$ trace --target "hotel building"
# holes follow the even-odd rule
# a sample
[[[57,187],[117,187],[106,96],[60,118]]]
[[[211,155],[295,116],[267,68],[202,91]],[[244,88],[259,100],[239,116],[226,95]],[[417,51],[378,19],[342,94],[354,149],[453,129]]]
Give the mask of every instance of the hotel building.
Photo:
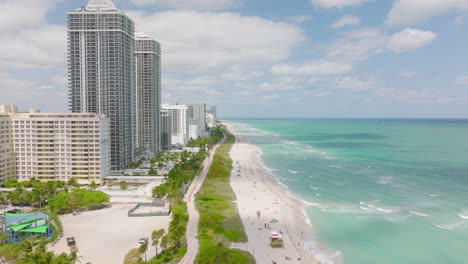
[[[11,141],[9,145],[3,142],[12,151],[16,161],[14,168],[10,167],[9,172],[3,179],[16,178],[21,181],[28,180],[33,177],[39,180],[61,180],[65,181],[73,177],[81,184],[86,184],[92,181],[98,183],[110,174],[110,125],[109,119],[102,115],[85,113],[42,113],[36,109],[32,109],[28,112],[18,112],[16,106],[0,106],[0,120],[10,128],[3,127],[3,135]],[[3,155],[0,159],[5,160],[7,155]]]
[[[16,161],[14,152],[12,127],[10,115],[6,114],[6,112],[15,111],[17,106],[11,105],[0,105],[0,183],[10,179],[16,178]]]

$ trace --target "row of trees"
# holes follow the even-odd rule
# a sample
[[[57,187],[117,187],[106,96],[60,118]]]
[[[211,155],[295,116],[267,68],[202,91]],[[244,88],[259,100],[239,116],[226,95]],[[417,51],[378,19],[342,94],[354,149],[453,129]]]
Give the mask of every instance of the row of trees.
[[[88,189],[79,189],[79,186],[74,178],[70,179],[68,182],[58,181],[54,181],[42,182],[33,178],[28,181],[18,182],[15,180],[11,180],[5,183],[4,186],[15,186],[16,189],[7,193],[0,193],[0,203],[4,206],[9,203],[16,206],[35,205],[41,209],[44,205],[48,205],[53,212],[58,211],[94,206],[99,206],[110,201],[110,197],[108,195],[102,192],[93,190],[96,186],[96,184],[91,184]],[[31,191],[27,189],[32,188]]]
[[[13,244],[5,244],[0,247],[0,258],[3,263],[28,264],[34,263],[35,264],[72,264],[79,263],[78,257],[75,252],[68,254],[63,253],[59,255],[55,255],[54,253],[46,251],[46,245],[44,240],[36,240],[34,241],[28,240],[22,242]]]
[[[211,148],[222,141],[224,137],[225,128],[221,127],[215,127],[210,130],[210,137],[205,139],[199,139],[193,140],[187,145],[194,147],[201,147],[201,151],[197,153],[192,153],[185,151],[177,153],[170,153],[165,156],[172,155],[171,159],[175,159],[179,161],[168,174],[166,183],[158,186],[153,189],[153,195],[157,197],[180,198],[184,196],[185,188],[193,179],[202,166],[203,160],[207,157],[208,153],[203,147],[207,146]],[[163,155],[162,159],[165,159]]]
[[[223,127],[219,126],[210,129],[210,137],[208,138],[203,138],[193,139],[188,142],[187,147],[211,148],[222,140],[224,136]]]
[[[189,218],[187,208],[187,204],[184,202],[180,202],[173,205],[172,210],[172,217],[167,234],[165,234],[165,229],[154,230],[151,237],[151,246],[153,246],[156,252],[155,256],[149,260],[141,256],[146,256],[146,251],[149,250],[149,245],[145,244],[141,245],[140,248],[131,250],[124,259],[124,264],[151,264],[174,263],[178,263],[183,257],[187,249],[186,232],[186,228]],[[158,246],[162,247],[162,252],[158,253]]]
[[[70,192],[61,192],[56,195],[50,199],[49,203],[49,207],[51,211],[56,212],[64,212],[78,209],[83,208],[99,208],[110,201],[110,196],[107,194],[100,191],[96,191],[83,189],[74,189]]]
[[[153,191],[153,195],[157,197],[180,198],[184,195],[185,188],[192,180],[202,165],[203,160],[207,157],[207,152],[201,151],[198,153],[191,153],[187,152],[187,155],[181,156],[181,162],[177,163],[167,175],[167,182],[154,188]]]

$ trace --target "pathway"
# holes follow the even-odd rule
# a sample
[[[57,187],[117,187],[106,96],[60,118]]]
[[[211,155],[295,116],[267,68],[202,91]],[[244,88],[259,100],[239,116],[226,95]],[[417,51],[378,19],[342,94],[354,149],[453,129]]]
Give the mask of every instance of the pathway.
[[[188,195],[185,196],[183,200],[187,202],[189,217],[189,221],[187,225],[186,238],[187,236],[187,251],[183,259],[178,264],[193,264],[195,259],[198,252],[199,245],[198,236],[198,230],[199,214],[195,206],[195,200],[194,196],[199,190],[207,174],[212,162],[214,153],[219,146],[218,144],[211,150],[209,158],[206,159],[203,165],[203,170],[196,178],[192,183],[187,192]]]

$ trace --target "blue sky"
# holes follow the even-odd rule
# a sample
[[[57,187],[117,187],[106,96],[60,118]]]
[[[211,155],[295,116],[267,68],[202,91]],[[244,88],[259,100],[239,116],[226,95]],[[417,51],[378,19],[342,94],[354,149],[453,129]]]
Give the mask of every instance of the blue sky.
[[[169,103],[198,103],[217,104],[221,117],[435,117],[468,118],[468,108],[468,1],[463,0],[211,0],[114,0],[115,5],[125,11],[145,31],[160,41],[163,47],[163,100]],[[38,107],[46,111],[67,111],[66,28],[66,12],[87,4],[88,0],[0,0],[0,104],[16,103],[24,110],[30,107]]]

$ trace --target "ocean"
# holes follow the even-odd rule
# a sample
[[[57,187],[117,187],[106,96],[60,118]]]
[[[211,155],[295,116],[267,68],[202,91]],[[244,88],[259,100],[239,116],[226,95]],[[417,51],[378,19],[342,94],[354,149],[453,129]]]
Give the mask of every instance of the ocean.
[[[261,160],[287,189],[308,203],[306,213],[317,236],[333,254],[338,254],[346,264],[397,264],[415,263],[419,264],[468,263],[468,120],[442,120],[302,119],[228,119],[235,129],[248,135],[249,141],[262,150]]]

